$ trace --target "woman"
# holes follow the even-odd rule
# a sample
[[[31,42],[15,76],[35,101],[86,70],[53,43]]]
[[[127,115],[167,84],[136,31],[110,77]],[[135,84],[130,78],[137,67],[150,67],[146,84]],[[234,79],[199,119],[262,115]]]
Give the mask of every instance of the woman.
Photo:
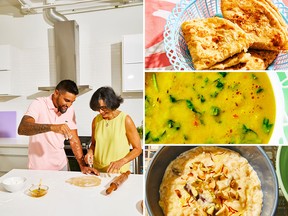
[[[86,164],[92,164],[98,171],[112,173],[124,172],[130,169],[130,161],[139,156],[142,152],[140,138],[134,123],[130,116],[119,110],[118,109],[123,100],[122,96],[117,96],[111,87],[101,87],[93,94],[89,104],[91,109],[100,113],[92,120],[92,140],[91,145],[85,157]],[[130,143],[132,145],[132,149],[130,152]]]

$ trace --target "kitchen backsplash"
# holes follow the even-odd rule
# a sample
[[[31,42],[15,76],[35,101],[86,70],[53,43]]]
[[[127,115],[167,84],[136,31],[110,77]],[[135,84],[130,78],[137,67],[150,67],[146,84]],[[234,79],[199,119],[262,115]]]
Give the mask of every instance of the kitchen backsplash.
[[[17,116],[16,111],[0,111],[0,138],[15,138],[16,136],[16,118]]]

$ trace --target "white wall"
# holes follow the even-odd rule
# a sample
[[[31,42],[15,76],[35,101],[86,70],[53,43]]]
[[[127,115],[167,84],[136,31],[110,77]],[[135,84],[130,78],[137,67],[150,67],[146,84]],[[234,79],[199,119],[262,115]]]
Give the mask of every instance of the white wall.
[[[102,86],[107,85],[111,86],[111,46],[121,42],[122,35],[143,33],[143,6],[132,7],[69,15],[65,16],[70,20],[75,20],[79,25],[80,65],[80,84],[93,86],[93,90],[77,98],[74,107],[76,112],[78,124],[78,131],[80,135],[91,135],[91,122],[96,113],[89,109],[89,102],[92,95],[96,89]],[[22,117],[32,100],[26,100],[26,97],[38,92],[38,86],[50,86],[48,38],[48,29],[51,28],[44,20],[42,15],[31,15],[20,18],[15,18],[8,16],[0,16],[0,25],[1,29],[0,40],[0,44],[9,44],[15,48],[12,62],[12,79],[11,94],[21,95],[21,97],[5,102],[0,102],[0,111],[6,111],[10,110],[17,111],[17,123],[18,125]],[[136,126],[140,125],[143,118],[143,99],[125,99],[120,109],[130,115],[135,122]]]

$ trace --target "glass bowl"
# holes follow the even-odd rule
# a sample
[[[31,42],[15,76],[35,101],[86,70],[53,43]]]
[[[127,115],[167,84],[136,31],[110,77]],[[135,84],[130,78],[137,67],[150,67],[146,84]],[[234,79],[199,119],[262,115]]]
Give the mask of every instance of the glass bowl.
[[[49,189],[49,187],[45,185],[32,185],[29,189],[29,194],[30,196],[38,198],[38,197],[42,197],[42,196],[46,195]]]

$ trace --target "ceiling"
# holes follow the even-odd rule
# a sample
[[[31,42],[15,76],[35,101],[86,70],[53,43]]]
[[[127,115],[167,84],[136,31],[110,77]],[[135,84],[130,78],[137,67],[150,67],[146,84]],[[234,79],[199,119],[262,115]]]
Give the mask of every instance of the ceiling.
[[[123,7],[129,7],[134,6],[143,5],[143,0],[44,0],[0,0],[0,15],[7,15],[17,17],[21,17],[25,15],[33,14],[42,13],[44,8],[55,7],[57,11],[63,14],[69,14],[82,13],[92,11],[112,9]],[[49,4],[45,4],[42,2],[50,2]]]
[[[21,4],[17,1],[19,0],[4,0],[0,1],[0,15],[4,15],[19,16],[24,16],[21,13],[20,8],[21,10]]]

